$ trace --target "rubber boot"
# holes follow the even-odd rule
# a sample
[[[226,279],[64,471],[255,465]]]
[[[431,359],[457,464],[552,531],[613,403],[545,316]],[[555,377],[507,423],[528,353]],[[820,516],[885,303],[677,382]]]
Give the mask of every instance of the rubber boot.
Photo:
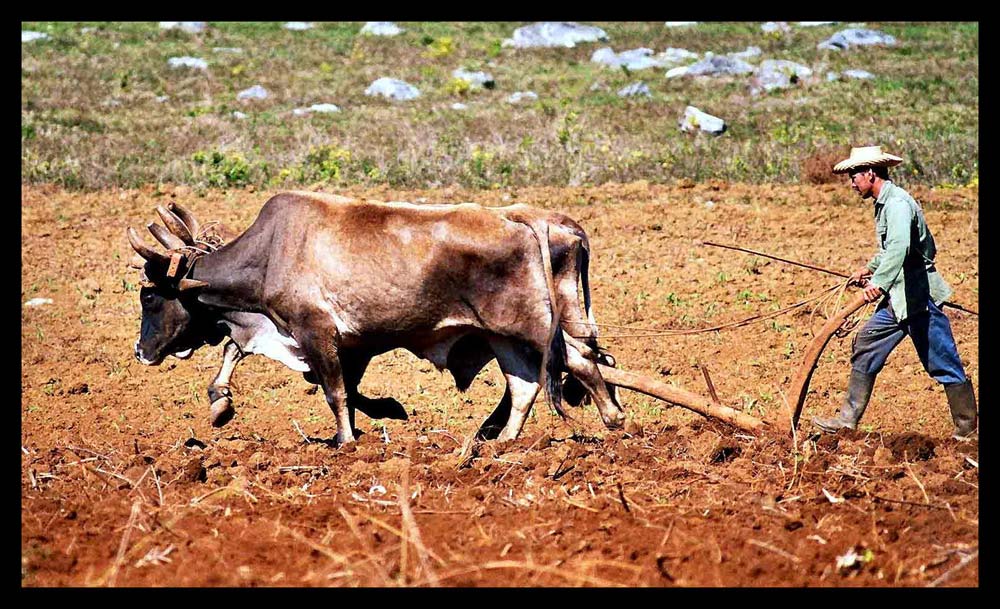
[[[957,440],[963,440],[978,439],[977,424],[977,405],[971,381],[967,380],[966,382],[948,385],[944,386],[949,406],[955,426],[953,437]]]
[[[832,418],[814,418],[812,423],[825,433],[835,433],[841,429],[855,429],[869,402],[872,392],[876,376],[852,370],[848,385],[846,397],[838,415]]]

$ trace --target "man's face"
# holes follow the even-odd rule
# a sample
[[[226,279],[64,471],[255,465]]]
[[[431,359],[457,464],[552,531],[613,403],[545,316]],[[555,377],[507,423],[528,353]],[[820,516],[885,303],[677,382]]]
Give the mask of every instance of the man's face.
[[[874,174],[870,168],[865,169],[852,170],[849,174],[852,189],[856,191],[864,199],[871,197],[873,195],[872,188],[873,188]]]

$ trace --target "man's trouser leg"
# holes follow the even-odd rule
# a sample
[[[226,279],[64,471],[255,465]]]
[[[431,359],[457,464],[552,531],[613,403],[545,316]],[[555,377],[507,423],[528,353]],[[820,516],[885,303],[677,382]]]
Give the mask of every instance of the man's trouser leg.
[[[884,302],[858,332],[853,341],[851,361],[852,369],[848,384],[847,394],[838,414],[831,418],[814,418],[813,423],[823,432],[834,433],[840,429],[855,429],[867,407],[871,396],[876,376],[884,366],[889,354],[902,340],[906,333],[896,321],[891,309]]]
[[[930,302],[927,314],[915,317],[910,324],[909,333],[925,370],[937,381],[943,385],[955,427],[953,437],[960,440],[977,437],[977,405],[971,381],[966,376],[951,329],[949,321],[939,307]]]

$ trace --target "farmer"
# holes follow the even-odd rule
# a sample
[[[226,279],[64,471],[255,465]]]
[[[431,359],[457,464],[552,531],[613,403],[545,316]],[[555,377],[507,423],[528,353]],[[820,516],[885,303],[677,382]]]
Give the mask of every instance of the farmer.
[[[878,251],[868,264],[853,273],[849,281],[862,288],[867,302],[880,301],[873,315],[858,332],[852,344],[851,371],[845,400],[838,415],[828,419],[814,418],[813,423],[824,432],[833,433],[842,428],[855,429],[869,402],[875,380],[893,349],[907,336],[912,340],[924,369],[944,387],[955,428],[953,436],[957,440],[977,439],[977,407],[971,381],[966,377],[948,320],[939,307],[953,292],[934,267],[936,247],[920,206],[907,192],[889,180],[888,167],[899,164],[903,159],[882,151],[880,146],[853,147],[848,158],[836,164],[833,173],[848,173],[852,188],[864,199],[872,198]]]

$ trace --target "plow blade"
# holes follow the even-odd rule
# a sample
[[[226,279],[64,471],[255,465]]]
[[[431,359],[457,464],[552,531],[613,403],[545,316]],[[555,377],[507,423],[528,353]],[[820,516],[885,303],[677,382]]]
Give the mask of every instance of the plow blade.
[[[767,426],[765,422],[732,408],[714,403],[709,399],[642,375],[598,364],[599,370],[605,381],[616,386],[639,392],[694,411],[705,416],[718,418],[744,431],[753,432],[759,431]]]

